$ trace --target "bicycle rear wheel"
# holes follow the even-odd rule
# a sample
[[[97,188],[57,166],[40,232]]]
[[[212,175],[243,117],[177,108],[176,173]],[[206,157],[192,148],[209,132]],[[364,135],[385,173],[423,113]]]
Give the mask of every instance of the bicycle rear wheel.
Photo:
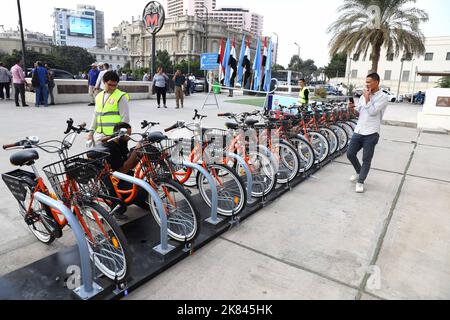
[[[221,215],[226,216],[230,216],[238,214],[245,208],[247,201],[247,196],[245,184],[236,172],[236,171],[224,165],[218,164],[212,164],[207,166],[208,170],[215,182],[218,195],[218,199],[217,212]],[[197,184],[201,195],[207,205],[211,207],[212,187],[204,175],[199,173],[197,176]]]
[[[312,131],[308,133],[311,139],[311,144],[313,147],[315,152],[316,160],[320,163],[324,162],[328,157],[329,156],[330,148],[329,143],[325,136],[318,132],[317,132]]]
[[[330,155],[334,154],[337,151],[338,147],[339,144],[337,135],[331,130],[327,128],[321,128],[320,131],[327,139],[330,145]]]
[[[131,261],[128,247],[126,239],[120,227],[114,219],[103,207],[96,203],[86,203],[79,207],[82,216],[86,224],[86,238],[91,258],[98,269],[109,279],[121,281],[127,278],[129,274]],[[88,230],[91,235],[89,237]]]
[[[181,242],[194,240],[199,235],[200,225],[200,215],[195,207],[192,199],[182,185],[175,181],[163,178],[156,182],[157,191],[163,204],[167,218],[168,236],[175,240]],[[149,195],[148,202],[150,205],[150,210],[154,218],[159,225],[161,225],[161,218],[155,202]]]
[[[293,146],[288,143],[284,141],[280,141],[279,146],[277,146],[278,154],[275,156],[279,158],[279,169],[277,175],[277,179],[278,183],[283,184],[287,184],[295,179],[299,172],[299,162],[300,164],[299,156],[297,152]]]
[[[337,125],[330,125],[330,129],[333,130],[338,137],[339,141],[339,144],[338,151],[345,149],[348,144],[348,137],[346,132],[341,126]]]
[[[310,143],[303,137],[303,136],[299,135],[290,139],[290,143],[291,141],[295,147],[296,146],[300,161],[299,172],[304,173],[310,170],[314,166],[316,159],[314,149]]]
[[[270,194],[275,188],[277,184],[277,171],[274,165],[269,157],[262,153],[257,151],[249,151],[247,154],[247,163],[252,173],[253,183],[252,196],[256,198],[261,198]],[[237,164],[237,172],[244,172],[244,169],[241,164]]]

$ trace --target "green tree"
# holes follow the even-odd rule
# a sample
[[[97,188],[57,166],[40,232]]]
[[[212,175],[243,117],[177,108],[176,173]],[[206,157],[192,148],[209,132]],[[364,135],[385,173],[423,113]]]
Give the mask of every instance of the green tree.
[[[73,73],[73,74],[77,74],[81,71],[87,70],[91,64],[95,62],[95,57],[89,53],[86,49],[80,47],[70,46],[56,46],[52,48],[52,53],[56,59],[56,63],[64,63],[65,67],[64,69]]]
[[[343,53],[339,53],[335,55],[334,55],[329,64],[325,67],[324,71],[327,77],[330,78],[341,77],[345,77],[346,66],[347,62],[347,54]]]
[[[160,50],[157,51],[156,62],[156,68],[161,67],[162,67],[164,71],[169,73],[172,72],[172,67],[173,69],[171,58],[170,60],[170,56],[167,50],[162,51]]]
[[[181,60],[181,61],[173,66],[175,70],[179,69],[184,73],[188,73],[188,72],[192,73],[197,77],[201,77],[205,74],[204,73],[200,68],[200,62],[198,61],[191,61]]]
[[[272,66],[272,70],[273,72],[277,72],[280,71],[285,70],[285,67],[281,65],[277,64],[275,64]]]
[[[330,55],[334,56],[337,52],[363,54],[364,60],[371,48],[372,71],[377,72],[382,46],[386,48],[388,53],[398,57],[401,51],[416,55],[421,55],[425,53],[424,36],[419,27],[420,23],[428,21],[428,14],[423,10],[413,7],[405,7],[405,5],[416,2],[416,0],[344,0],[344,4],[338,9],[342,14],[335,22],[330,25],[327,32],[332,33],[332,38],[330,42]]]
[[[450,88],[450,77],[445,77],[441,78],[438,82],[438,87],[441,88]]]
[[[311,81],[314,75],[314,74],[318,69],[318,68],[315,64],[314,60],[309,59],[304,61],[297,55],[294,55],[291,59],[291,60],[288,66],[288,69],[294,71],[300,72],[307,82]]]

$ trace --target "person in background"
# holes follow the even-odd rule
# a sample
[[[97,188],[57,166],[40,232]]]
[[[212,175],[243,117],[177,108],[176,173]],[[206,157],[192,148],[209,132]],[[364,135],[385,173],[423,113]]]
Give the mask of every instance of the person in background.
[[[12,75],[10,71],[4,67],[4,66],[3,62],[0,62],[0,100],[4,100],[5,98],[5,92],[6,94],[6,99],[10,101],[10,85],[12,77]]]
[[[185,75],[184,76],[186,80],[186,84],[184,89],[185,93],[186,96],[190,96],[191,87],[191,83],[190,79],[189,74]]]
[[[364,185],[370,170],[375,148],[378,143],[380,136],[381,124],[384,113],[388,105],[389,98],[380,88],[380,76],[376,73],[370,73],[366,79],[366,87],[364,93],[356,105],[350,101],[349,106],[350,110],[356,110],[359,114],[359,118],[347,152],[347,157],[353,166],[356,172],[350,179],[351,182],[356,183],[356,193],[364,193]],[[362,166],[356,155],[363,149],[363,155],[362,157],[363,163]]]
[[[18,58],[15,65],[11,68],[11,73],[13,78],[13,82],[15,95],[15,101],[16,107],[20,107],[19,102],[19,93],[21,98],[23,108],[24,107],[28,107],[25,100],[25,86],[27,83],[26,81],[24,72],[22,68],[23,62],[21,58]]]
[[[48,89],[50,100],[49,106],[50,105],[55,105],[53,92],[55,85],[54,77],[54,73],[50,68],[49,64],[47,63],[44,65],[48,73]]]
[[[143,76],[143,77],[142,81],[146,81],[144,82],[150,81],[150,75],[147,71]]]
[[[100,71],[98,78],[96,82],[96,86],[95,87],[97,92],[101,92],[100,91],[105,89],[105,85],[103,80],[103,76],[109,71],[109,65],[108,63],[104,63],[103,65],[103,69],[104,70]]]
[[[105,90],[100,92],[96,97],[96,106],[90,128],[92,131],[88,136],[86,140],[98,142],[104,138],[113,135],[114,131],[114,126],[118,123],[123,122],[130,123],[129,106],[129,96],[127,93],[123,92],[117,88],[120,79],[115,71],[107,71],[103,77],[103,81]]]
[[[91,99],[90,104],[89,102],[88,106],[95,106],[95,88],[100,71],[97,69],[97,65],[94,63],[93,63],[89,72],[88,75],[89,95]]]
[[[44,107],[48,107],[48,74],[47,70],[43,65],[41,61],[37,61],[36,63],[36,67],[33,72],[33,77],[36,77],[38,81],[38,85],[35,87],[36,95],[35,107],[39,107],[43,103]]]
[[[306,83],[305,79],[300,79],[299,82],[300,90],[299,94],[299,98],[298,102],[300,105],[307,106],[309,102],[309,91],[306,87]]]
[[[194,94],[195,90],[195,83],[196,79],[193,73],[191,73],[189,77],[189,80],[191,84],[190,89],[190,93],[193,94]]]
[[[164,72],[162,67],[157,68],[157,74],[155,75],[153,80],[155,85],[155,89],[157,96],[157,101],[158,107],[159,109],[161,106],[160,107],[161,95],[163,99],[163,104],[164,108],[167,108],[166,103],[167,85],[169,81],[169,79],[165,73]]]
[[[180,100],[181,102],[181,108],[185,107],[184,106],[184,100],[183,87],[186,83],[186,79],[184,75],[182,74],[181,70],[178,69],[175,74],[173,78],[175,85],[176,106],[176,110],[180,108]]]

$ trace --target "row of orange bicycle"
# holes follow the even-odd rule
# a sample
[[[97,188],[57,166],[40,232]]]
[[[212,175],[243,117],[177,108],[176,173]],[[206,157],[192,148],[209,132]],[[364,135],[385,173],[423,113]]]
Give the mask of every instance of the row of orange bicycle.
[[[130,174],[149,183],[161,199],[167,220],[168,236],[177,242],[193,242],[199,234],[202,223],[198,209],[193,199],[192,190],[196,188],[203,201],[211,208],[213,200],[213,188],[217,191],[217,213],[225,217],[238,216],[250,203],[249,195],[255,199],[265,198],[276,189],[277,185],[288,185],[300,176],[304,176],[331,157],[344,151],[348,144],[356,124],[355,117],[346,106],[337,104],[304,107],[282,108],[276,111],[259,110],[237,114],[231,113],[222,113],[217,116],[229,119],[224,129],[202,127],[202,121],[207,117],[196,110],[191,122],[179,121],[164,131],[168,134],[177,131],[184,134],[182,138],[171,139],[164,133],[151,131],[160,123],[142,121],[142,132],[129,135],[126,130],[121,130],[110,137],[109,142],[124,137],[139,143],[136,151],[139,156],[139,163]],[[129,275],[132,267],[130,250],[125,236],[115,217],[133,204],[141,191],[137,185],[125,185],[115,178],[105,148],[97,147],[70,157],[69,152],[80,134],[89,133],[84,124],[74,126],[74,121],[69,119],[64,139],[41,142],[38,137],[28,137],[15,143],[3,146],[4,150],[24,149],[10,156],[11,164],[18,167],[30,167],[31,171],[19,169],[3,174],[2,178],[19,204],[19,211],[30,230],[39,241],[48,244],[61,237],[67,222],[61,213],[37,201],[33,195],[39,192],[61,201],[73,212],[83,228],[93,264],[107,277],[116,281],[124,281]],[[38,151],[58,155],[58,161],[43,167],[44,177],[37,168]],[[157,223],[161,224],[160,211],[149,194],[141,206],[151,214]],[[212,185],[202,171],[193,169],[188,163],[201,165],[213,179],[216,184]],[[246,169],[250,171],[253,183],[247,186]]]

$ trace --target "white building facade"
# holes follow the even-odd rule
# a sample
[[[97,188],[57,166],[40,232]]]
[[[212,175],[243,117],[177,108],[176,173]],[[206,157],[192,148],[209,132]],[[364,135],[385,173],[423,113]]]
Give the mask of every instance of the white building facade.
[[[88,48],[88,52],[95,56],[97,63],[107,63],[110,65],[110,69],[114,70],[118,70],[124,67],[127,63],[131,61],[130,58],[129,52],[126,50],[113,49],[115,50],[97,48],[89,49]]]
[[[426,53],[422,56],[405,56],[406,60],[402,62],[403,52],[397,59],[392,55],[388,56],[385,49],[382,50],[378,68],[378,72],[381,78],[382,85],[390,88],[392,93],[397,93],[399,87],[399,94],[407,94],[420,91],[425,91],[430,88],[434,88],[441,77],[420,76],[418,73],[431,72],[450,72],[450,35],[443,37],[432,37],[426,38],[425,43]],[[349,83],[357,87],[361,87],[364,85],[366,76],[371,69],[372,63],[369,58],[363,60],[361,56],[353,55],[347,59],[346,78],[335,79],[331,82],[338,82]]]
[[[53,15],[53,38],[54,44],[60,46],[65,45],[82,47],[87,49],[96,47],[101,48],[105,47],[104,24],[104,14],[102,11],[96,10],[95,6],[87,5],[78,5],[76,10],[61,8],[55,8]]]
[[[205,17],[206,13],[208,13],[208,19],[218,20],[224,22],[231,27],[243,31],[247,31],[257,35],[261,35],[263,31],[263,26],[264,20],[262,15],[252,12],[248,9],[242,7],[236,6],[221,7],[219,8],[216,7],[216,0],[168,0],[166,7],[167,16],[170,17],[185,16],[183,15]]]
[[[33,51],[45,54],[51,53],[52,37],[42,33],[25,30],[24,35],[25,44],[26,50]],[[20,32],[17,30],[7,30],[4,32],[0,33],[0,52],[2,53],[11,54],[14,50],[21,51],[22,49],[22,45]]]

